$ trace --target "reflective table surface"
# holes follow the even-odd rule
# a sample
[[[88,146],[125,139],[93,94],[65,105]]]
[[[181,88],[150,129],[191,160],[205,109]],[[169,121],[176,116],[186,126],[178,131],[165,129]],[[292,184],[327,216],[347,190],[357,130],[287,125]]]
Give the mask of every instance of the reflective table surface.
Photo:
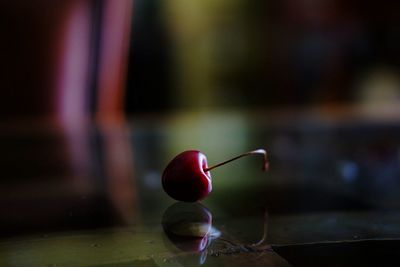
[[[70,125],[41,121],[3,123],[0,138],[1,147],[0,164],[1,181],[0,190],[0,266],[280,266],[397,266],[400,249],[400,120],[397,115],[384,120],[361,112],[349,111],[324,112],[313,110],[287,113],[271,112],[238,112],[192,113],[134,117],[124,122],[85,123]],[[189,149],[197,149],[206,154],[210,165],[255,148],[266,148],[270,158],[270,170],[262,173],[260,159],[255,156],[243,158],[212,171],[213,190],[210,196],[200,203],[183,203],[174,201],[162,190],[161,177],[164,168],[176,154]]]

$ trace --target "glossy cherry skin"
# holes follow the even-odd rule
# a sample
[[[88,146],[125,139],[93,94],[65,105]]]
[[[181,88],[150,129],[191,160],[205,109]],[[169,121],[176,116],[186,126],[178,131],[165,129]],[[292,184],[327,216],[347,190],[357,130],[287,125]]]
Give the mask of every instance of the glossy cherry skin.
[[[179,154],[168,164],[163,173],[162,178],[162,184],[166,193],[173,198],[180,201],[193,202],[204,199],[212,190],[212,183],[210,171],[203,171],[208,168],[206,156],[198,150],[188,150]]]

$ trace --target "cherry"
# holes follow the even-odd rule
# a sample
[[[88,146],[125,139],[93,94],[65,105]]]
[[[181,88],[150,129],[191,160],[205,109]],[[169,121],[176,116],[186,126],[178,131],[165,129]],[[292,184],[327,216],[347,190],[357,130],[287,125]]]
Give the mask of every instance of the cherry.
[[[242,157],[256,154],[260,154],[264,156],[263,167],[264,171],[268,169],[269,164],[266,151],[263,149],[252,150],[215,165],[208,167],[206,156],[201,152],[197,150],[191,150],[185,151],[179,154],[168,164],[163,173],[162,178],[162,184],[164,189],[167,194],[178,201],[193,202],[201,200],[210,194],[212,190],[212,181],[210,171],[211,170]]]

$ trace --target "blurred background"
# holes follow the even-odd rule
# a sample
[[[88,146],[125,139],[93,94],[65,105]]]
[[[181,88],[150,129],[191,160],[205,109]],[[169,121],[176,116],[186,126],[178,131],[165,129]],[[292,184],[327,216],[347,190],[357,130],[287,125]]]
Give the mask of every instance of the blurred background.
[[[399,98],[399,58],[398,3],[377,4],[372,2],[330,0],[318,1],[222,1],[171,1],[147,0],[126,1],[109,8],[108,1],[73,0],[54,3],[44,0],[32,2],[21,0],[13,2],[2,0],[2,42],[1,46],[3,86],[1,101],[1,118],[46,116],[57,113],[92,115],[97,112],[110,113],[112,108],[128,115],[181,111],[280,109],[320,106],[329,107],[364,104],[370,106],[395,106]]]
[[[0,191],[1,237],[9,237],[56,231],[93,229],[158,221],[164,209],[173,202],[162,190],[160,180],[163,169],[172,157],[183,150],[199,149],[208,156],[210,164],[258,147],[267,148],[271,158],[271,172],[265,175],[260,173],[257,159],[246,159],[215,171],[214,194],[204,203],[220,217],[254,215],[265,205],[272,214],[291,214],[334,211],[396,210],[400,208],[400,40],[400,4],[396,2],[321,0],[248,1],[244,0],[57,0],[12,1],[0,0]]]
[[[342,1],[338,0],[308,1],[193,1],[189,2],[176,0],[166,3],[157,0],[143,1],[135,1],[132,31],[126,107],[128,112],[154,112],[159,110],[252,109],[284,109],[290,107],[300,107],[362,104],[373,105],[397,104],[399,97],[399,48],[398,17],[395,12],[399,7],[397,3],[378,4],[372,1]],[[158,91],[157,98],[152,93]]]

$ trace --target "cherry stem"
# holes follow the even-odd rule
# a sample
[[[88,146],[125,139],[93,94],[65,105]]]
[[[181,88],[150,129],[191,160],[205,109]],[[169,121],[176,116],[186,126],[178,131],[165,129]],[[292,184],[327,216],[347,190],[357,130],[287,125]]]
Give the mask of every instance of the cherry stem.
[[[245,156],[260,154],[264,156],[262,170],[264,171],[268,170],[269,166],[269,162],[267,156],[267,152],[263,149],[258,149],[256,150],[255,150],[247,152],[235,157],[223,162],[217,164],[210,167],[204,169],[204,172],[206,172],[218,167],[226,164],[232,161],[236,160]]]

